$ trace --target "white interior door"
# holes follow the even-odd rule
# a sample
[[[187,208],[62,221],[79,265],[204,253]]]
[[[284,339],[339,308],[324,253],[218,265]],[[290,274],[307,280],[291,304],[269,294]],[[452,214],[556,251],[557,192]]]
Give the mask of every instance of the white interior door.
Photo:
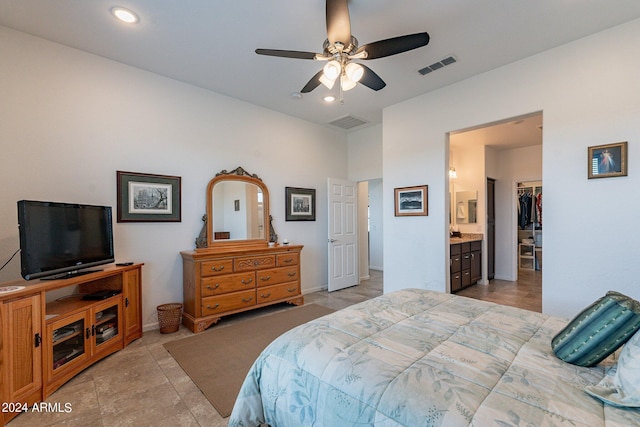
[[[344,180],[329,178],[328,183],[328,275],[328,291],[333,291],[359,284],[358,263],[357,209],[357,188],[356,183]]]

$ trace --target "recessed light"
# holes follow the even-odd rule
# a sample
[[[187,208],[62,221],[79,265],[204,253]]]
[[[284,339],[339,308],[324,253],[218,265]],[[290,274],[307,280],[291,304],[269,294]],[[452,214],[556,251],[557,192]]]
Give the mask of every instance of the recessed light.
[[[128,9],[120,7],[115,7],[110,10],[114,17],[123,22],[130,24],[136,24],[139,20],[138,16],[132,11]]]
[[[331,95],[327,95],[329,96],[325,96],[323,99],[325,102],[330,103],[335,101],[335,96]]]

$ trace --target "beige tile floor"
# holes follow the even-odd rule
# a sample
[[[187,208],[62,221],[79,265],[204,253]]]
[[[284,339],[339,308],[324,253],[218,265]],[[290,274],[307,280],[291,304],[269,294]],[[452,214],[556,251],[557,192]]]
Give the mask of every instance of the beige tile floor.
[[[11,427],[56,426],[89,426],[93,427],[130,426],[140,427],[149,426],[187,427],[192,426],[226,426],[228,421],[220,416],[191,380],[163,347],[163,343],[193,335],[190,331],[182,327],[177,333],[161,334],[157,331],[145,332],[142,338],[135,341],[123,350],[108,357],[82,372],[50,396],[47,402],[71,405],[71,411],[58,413],[23,413],[7,424]],[[331,293],[323,291],[305,295],[305,304],[314,303],[335,309],[339,309],[382,294],[382,272],[372,272],[372,277],[358,286]],[[215,327],[240,321],[249,317],[263,315],[288,308],[287,303],[267,308],[224,318]]]
[[[138,427],[153,426],[207,427],[226,426],[228,421],[220,416],[191,380],[163,347],[163,343],[191,336],[190,331],[182,327],[177,333],[161,334],[157,331],[150,331],[123,350],[108,357],[82,372],[50,396],[47,402],[71,405],[71,411],[58,413],[24,413],[10,422],[8,427],[59,426],[89,426],[93,427],[130,426]],[[537,304],[541,294],[539,277],[534,275],[525,282],[533,282],[533,291],[530,283],[519,287],[517,282],[498,283],[487,286],[478,285],[467,289],[463,294],[476,298],[499,302],[499,295],[509,304],[539,311]],[[305,295],[305,304],[313,303],[337,310],[382,294],[383,284],[383,273],[372,270],[370,279],[357,286],[334,292],[321,291]],[[264,315],[287,308],[288,304],[283,304],[223,318],[215,328],[251,317]]]

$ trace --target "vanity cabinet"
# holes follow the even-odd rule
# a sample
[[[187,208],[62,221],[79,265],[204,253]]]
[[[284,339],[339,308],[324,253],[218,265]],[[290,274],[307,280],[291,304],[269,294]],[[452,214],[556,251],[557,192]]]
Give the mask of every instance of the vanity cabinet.
[[[222,248],[181,252],[183,263],[183,289],[184,301],[183,324],[194,332],[201,332],[219,321],[222,316],[233,314],[282,302],[287,302],[297,305],[303,304],[303,298],[301,294],[300,269],[300,255],[303,245],[288,245],[269,247],[264,247],[226,249]]]
[[[450,275],[451,292],[454,293],[458,291],[474,284],[482,278],[482,241],[467,241],[469,242],[453,243],[450,246]]]

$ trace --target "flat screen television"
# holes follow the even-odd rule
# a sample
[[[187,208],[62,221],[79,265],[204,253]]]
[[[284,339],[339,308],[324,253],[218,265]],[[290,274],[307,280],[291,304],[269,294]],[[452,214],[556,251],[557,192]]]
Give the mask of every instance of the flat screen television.
[[[29,280],[38,278],[49,279],[69,277],[90,272],[87,268],[114,262],[112,215],[111,207],[52,202],[22,200],[17,203],[21,257],[21,274],[24,279]]]

